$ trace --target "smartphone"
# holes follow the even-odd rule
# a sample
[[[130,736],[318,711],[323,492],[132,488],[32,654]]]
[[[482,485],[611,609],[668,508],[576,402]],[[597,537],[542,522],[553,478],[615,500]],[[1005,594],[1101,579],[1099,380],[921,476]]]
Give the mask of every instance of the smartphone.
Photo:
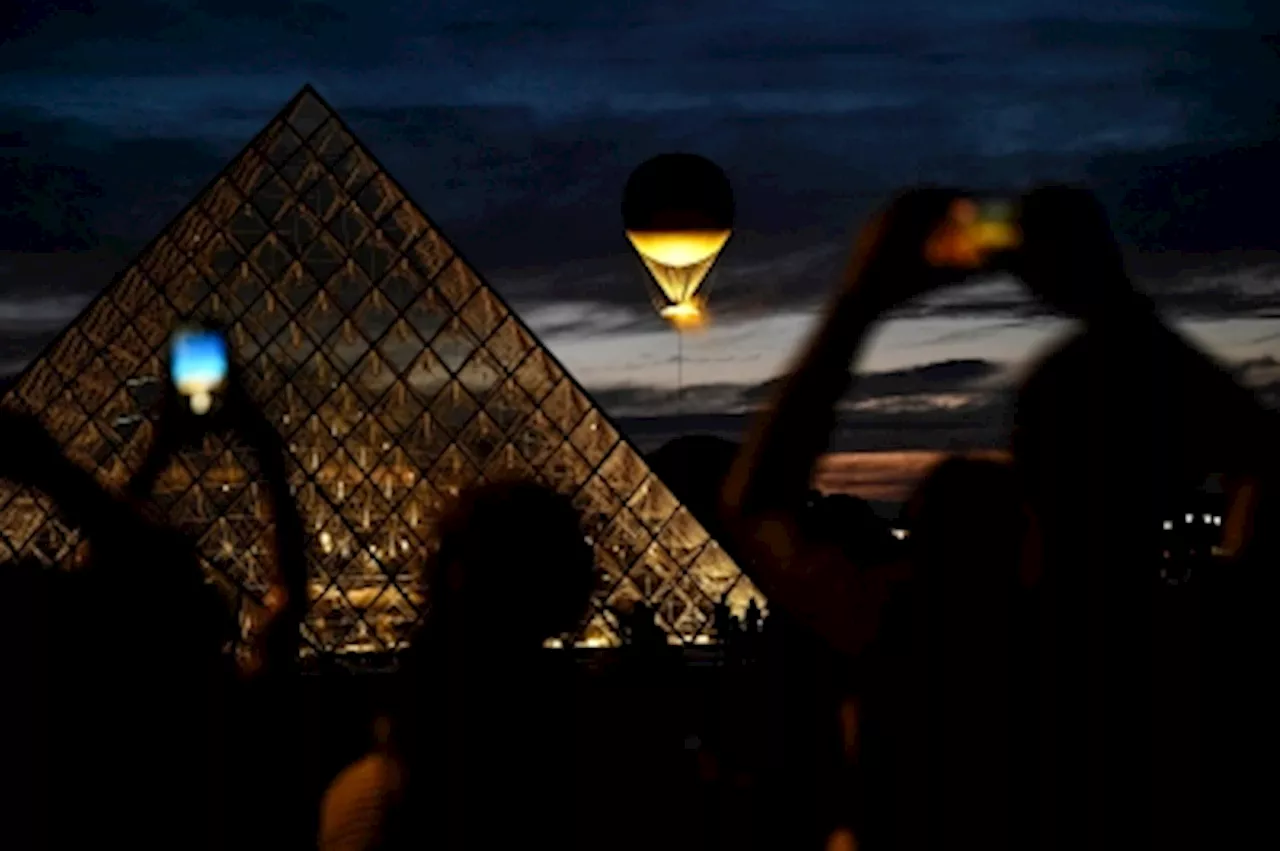
[[[952,206],[946,220],[930,238],[925,248],[926,258],[932,266],[976,270],[992,269],[998,256],[1017,249],[1021,243],[1021,233],[1018,221],[1017,205],[1011,200],[998,197],[971,197],[957,200]]]
[[[191,411],[198,416],[208,413],[213,406],[215,394],[223,388],[227,380],[229,368],[227,341],[219,331],[201,327],[187,327],[178,330],[172,337],[170,351],[170,373],[175,389],[188,400]]]

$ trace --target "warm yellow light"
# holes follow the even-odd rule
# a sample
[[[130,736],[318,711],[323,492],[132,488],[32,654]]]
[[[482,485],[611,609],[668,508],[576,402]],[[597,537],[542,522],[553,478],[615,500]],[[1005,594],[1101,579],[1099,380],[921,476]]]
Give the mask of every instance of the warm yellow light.
[[[718,230],[646,231],[627,231],[626,235],[638,253],[655,262],[671,267],[680,268],[694,265],[712,258],[721,251],[731,234],[730,229]]]
[[[190,396],[190,405],[192,412],[198,415],[202,415],[208,412],[212,405],[212,397],[210,393],[201,391],[195,392]]]
[[[699,305],[693,301],[682,301],[663,307],[660,311],[660,315],[680,327],[693,327],[703,324],[705,315]]]

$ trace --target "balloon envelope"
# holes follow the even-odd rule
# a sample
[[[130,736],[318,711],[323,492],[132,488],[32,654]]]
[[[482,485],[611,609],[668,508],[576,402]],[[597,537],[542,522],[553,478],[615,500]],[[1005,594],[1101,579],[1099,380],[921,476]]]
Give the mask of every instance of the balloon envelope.
[[[643,163],[633,172],[626,185],[622,207],[626,235],[648,269],[661,294],[660,312],[666,317],[680,323],[690,323],[701,315],[698,292],[732,232],[734,205],[731,187],[723,171],[708,159],[694,154],[672,153],[657,156]]]

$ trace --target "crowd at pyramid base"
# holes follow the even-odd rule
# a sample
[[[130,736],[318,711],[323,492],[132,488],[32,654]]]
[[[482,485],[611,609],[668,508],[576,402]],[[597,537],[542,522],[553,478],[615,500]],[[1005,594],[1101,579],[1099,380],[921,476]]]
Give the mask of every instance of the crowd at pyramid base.
[[[310,535],[310,608],[305,624],[306,654],[390,653],[404,646],[427,605],[422,566],[433,550],[434,524],[458,491],[476,482],[516,476],[536,478],[573,497],[597,554],[601,579],[588,620],[567,642],[590,648],[620,643],[619,613],[646,605],[672,644],[697,645],[714,641],[717,603],[740,617],[764,599],[599,408],[495,292],[476,274],[313,89],[307,86],[10,386],[0,405],[36,413],[72,459],[115,488],[127,481],[151,445],[171,333],[189,321],[211,321],[225,328],[249,392],[288,445],[291,484]],[[198,538],[209,575],[236,607],[246,631],[255,620],[272,571],[271,524],[252,458],[241,447],[210,437],[198,451],[183,453],[160,477],[155,496],[172,524]],[[0,560],[35,559],[55,569],[73,567],[83,544],[42,495],[0,483]]]

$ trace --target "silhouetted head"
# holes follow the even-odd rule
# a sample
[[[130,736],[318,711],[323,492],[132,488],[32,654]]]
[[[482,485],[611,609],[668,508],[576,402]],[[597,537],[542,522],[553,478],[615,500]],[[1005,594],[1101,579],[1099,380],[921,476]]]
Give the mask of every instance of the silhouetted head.
[[[1029,523],[1014,469],[1011,464],[989,459],[959,456],[947,459],[935,467],[918,488],[907,506],[911,527],[909,549],[913,563],[930,582],[940,580],[949,586],[952,579],[971,587],[1013,581],[1020,569]]]
[[[896,541],[892,536],[889,525],[879,516],[867,501],[851,494],[836,493],[818,497],[814,502],[807,519],[815,536],[822,540],[836,543],[844,549],[855,564],[873,564],[882,563],[892,557],[896,549]]]
[[[686,435],[671,440],[649,455],[648,459],[651,470],[704,526],[713,537],[724,539],[722,535],[718,535],[721,491],[740,449],[736,442],[711,435]]]
[[[544,486],[529,482],[505,482],[484,485],[465,492],[440,527],[440,548],[434,560],[431,582],[432,616],[454,637],[501,652],[538,647],[546,639],[577,628],[585,613],[594,581],[594,555],[580,528],[580,515],[568,498]]]
[[[1054,308],[1072,317],[1103,323],[1115,315],[1125,315],[1136,309],[1145,309],[1146,302],[1136,294],[1126,277],[1122,253],[1102,204],[1092,192],[1082,187],[1066,185],[1044,185],[1023,196],[1021,207],[1021,228],[1023,232],[1023,245],[1016,256],[1013,269],[1038,296]]]

